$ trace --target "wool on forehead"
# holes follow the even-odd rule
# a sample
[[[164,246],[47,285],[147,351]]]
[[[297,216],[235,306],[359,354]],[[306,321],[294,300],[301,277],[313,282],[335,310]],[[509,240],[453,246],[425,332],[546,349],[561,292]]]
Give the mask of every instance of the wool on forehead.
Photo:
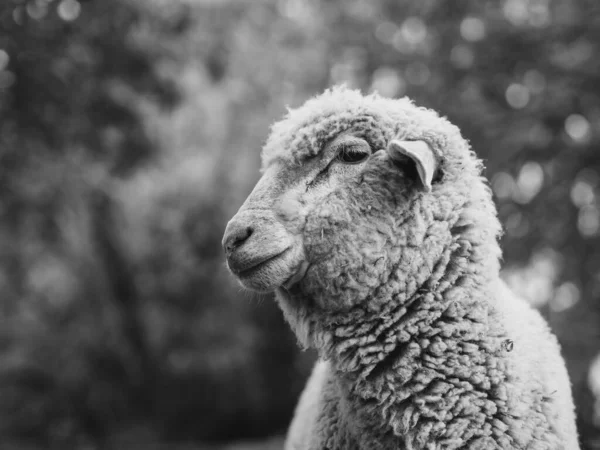
[[[299,163],[305,159],[318,154],[326,143],[342,132],[351,130],[367,139],[375,151],[384,148],[391,139],[423,139],[440,155],[449,151],[461,150],[464,156],[466,145],[448,145],[448,140],[456,140],[455,144],[460,144],[460,134],[454,126],[431,110],[415,106],[409,98],[391,99],[382,97],[376,93],[364,96],[361,92],[341,86],[332,88],[306,102],[298,108],[289,110],[283,119],[272,126],[270,135],[262,151],[263,170],[276,160]]]

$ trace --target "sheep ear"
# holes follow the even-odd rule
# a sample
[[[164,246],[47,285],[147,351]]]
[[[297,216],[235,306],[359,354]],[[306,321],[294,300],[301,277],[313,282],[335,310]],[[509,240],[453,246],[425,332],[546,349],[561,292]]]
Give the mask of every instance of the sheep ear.
[[[432,181],[438,166],[436,157],[432,149],[426,142],[418,140],[414,141],[392,140],[387,147],[387,151],[392,160],[401,160],[408,156],[416,165],[417,170],[422,183],[428,192],[432,189]]]

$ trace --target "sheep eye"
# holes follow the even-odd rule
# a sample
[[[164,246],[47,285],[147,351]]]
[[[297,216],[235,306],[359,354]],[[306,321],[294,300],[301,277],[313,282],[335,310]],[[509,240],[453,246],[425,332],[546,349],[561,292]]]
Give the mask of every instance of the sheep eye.
[[[366,160],[371,154],[358,146],[343,146],[339,151],[336,158],[339,161],[345,164],[358,164]]]

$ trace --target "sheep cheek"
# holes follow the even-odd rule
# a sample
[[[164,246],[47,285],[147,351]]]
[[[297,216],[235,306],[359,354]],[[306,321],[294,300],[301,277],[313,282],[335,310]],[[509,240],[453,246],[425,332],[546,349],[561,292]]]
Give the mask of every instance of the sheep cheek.
[[[346,192],[339,192],[332,195],[309,215],[304,232],[307,252],[311,265],[301,285],[303,293],[314,299],[320,307],[329,310],[344,310],[364,300],[368,295],[371,283],[365,279],[363,246],[356,234],[369,236],[370,231],[364,217],[357,217]],[[365,231],[356,233],[361,229]]]
[[[302,200],[300,192],[293,190],[283,194],[277,203],[275,209],[275,214],[278,219],[283,225],[289,233],[296,235],[300,234],[304,226],[306,218],[306,213],[304,203]]]

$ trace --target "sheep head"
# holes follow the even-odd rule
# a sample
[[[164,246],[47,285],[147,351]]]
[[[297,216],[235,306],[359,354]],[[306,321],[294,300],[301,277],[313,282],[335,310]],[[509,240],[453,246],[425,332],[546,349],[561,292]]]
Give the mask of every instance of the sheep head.
[[[278,291],[284,296],[304,299],[320,310],[339,312],[367,302],[369,308],[377,308],[377,302],[390,280],[394,280],[392,294],[399,298],[410,295],[435,269],[435,265],[456,237],[457,230],[489,244],[494,253],[499,228],[489,193],[480,176],[481,167],[456,127],[432,111],[417,107],[407,99],[386,99],[376,95],[365,96],[345,88],[335,88],[309,101],[274,125],[263,151],[263,176],[238,212],[228,224],[223,241],[229,267],[246,288],[263,292]],[[486,226],[471,227],[476,222],[486,222]]]

